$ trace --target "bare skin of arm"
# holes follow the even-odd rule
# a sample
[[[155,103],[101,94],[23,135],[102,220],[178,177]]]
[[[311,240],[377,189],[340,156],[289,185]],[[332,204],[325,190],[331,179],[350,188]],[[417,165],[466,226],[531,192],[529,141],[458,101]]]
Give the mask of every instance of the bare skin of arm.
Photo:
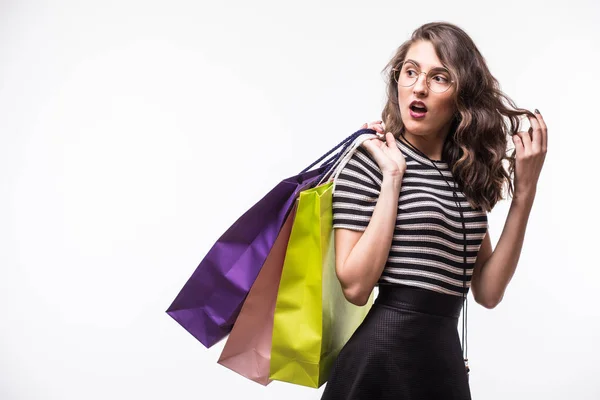
[[[495,250],[492,251],[492,246],[488,231],[480,248],[473,273],[471,288],[476,302],[491,310],[501,302],[505,291],[515,272],[522,249],[527,224],[533,202],[531,197],[524,198],[514,198],[501,236]]]
[[[537,183],[545,158],[547,150],[547,128],[540,113],[536,113],[536,118],[529,117],[532,130],[531,136],[528,132],[519,132],[513,136],[516,152],[515,183],[515,192],[503,231],[495,249],[492,248],[488,230],[478,254],[473,273],[471,288],[476,302],[490,309],[496,307],[501,301],[507,287],[515,272],[521,253],[527,224],[535,196]]]
[[[398,148],[394,136],[388,132],[385,136],[385,142],[376,138],[366,141],[363,145],[367,151],[371,154],[381,170],[383,177],[379,196],[368,226],[364,232],[359,232],[347,229],[339,228],[335,230],[336,273],[344,294],[348,301],[357,305],[364,305],[367,301],[385,266],[391,246],[396,223],[398,204],[402,178],[406,169],[406,163],[402,154]]]
[[[401,180],[402,176],[392,177],[384,176],[379,197],[371,219],[365,231],[363,232],[340,228],[335,230],[336,265],[336,272],[346,298],[353,304],[361,306],[366,303],[385,266],[392,242],[396,221]]]

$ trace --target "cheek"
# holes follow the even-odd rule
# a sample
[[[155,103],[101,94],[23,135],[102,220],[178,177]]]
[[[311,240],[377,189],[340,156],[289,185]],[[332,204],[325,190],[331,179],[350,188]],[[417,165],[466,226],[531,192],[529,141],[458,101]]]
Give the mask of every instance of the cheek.
[[[397,98],[399,106],[401,109],[405,108],[408,104],[409,99],[411,98],[412,92],[409,91],[404,88],[399,88]]]
[[[453,102],[450,100],[448,101],[442,101],[436,104],[434,109],[435,115],[442,118],[446,118],[451,117],[454,113],[454,106]]]

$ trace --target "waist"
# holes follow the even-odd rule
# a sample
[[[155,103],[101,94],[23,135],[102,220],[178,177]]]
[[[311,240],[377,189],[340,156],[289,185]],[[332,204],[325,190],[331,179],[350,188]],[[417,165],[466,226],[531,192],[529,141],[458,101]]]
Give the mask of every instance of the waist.
[[[421,288],[404,285],[397,285],[379,284],[379,293],[374,303],[389,306],[394,308],[403,309],[429,314],[454,318],[458,318],[461,312],[463,299],[457,296],[448,295]]]

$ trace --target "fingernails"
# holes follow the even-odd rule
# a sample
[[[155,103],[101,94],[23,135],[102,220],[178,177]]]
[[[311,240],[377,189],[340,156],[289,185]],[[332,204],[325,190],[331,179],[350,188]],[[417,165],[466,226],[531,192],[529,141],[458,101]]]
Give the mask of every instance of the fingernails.
[[[533,111],[537,114],[540,114],[539,110],[537,108]]]

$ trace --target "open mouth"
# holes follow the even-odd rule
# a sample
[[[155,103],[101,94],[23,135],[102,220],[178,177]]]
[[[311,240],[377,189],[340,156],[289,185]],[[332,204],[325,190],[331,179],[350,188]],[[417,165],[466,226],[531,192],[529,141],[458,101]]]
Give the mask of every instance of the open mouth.
[[[409,113],[412,118],[417,119],[424,119],[426,115],[427,111],[426,108],[418,107],[420,106],[411,105],[409,108]]]
[[[414,113],[419,114],[424,114],[428,111],[426,110],[428,109],[424,108],[414,105],[413,105],[409,107]]]

